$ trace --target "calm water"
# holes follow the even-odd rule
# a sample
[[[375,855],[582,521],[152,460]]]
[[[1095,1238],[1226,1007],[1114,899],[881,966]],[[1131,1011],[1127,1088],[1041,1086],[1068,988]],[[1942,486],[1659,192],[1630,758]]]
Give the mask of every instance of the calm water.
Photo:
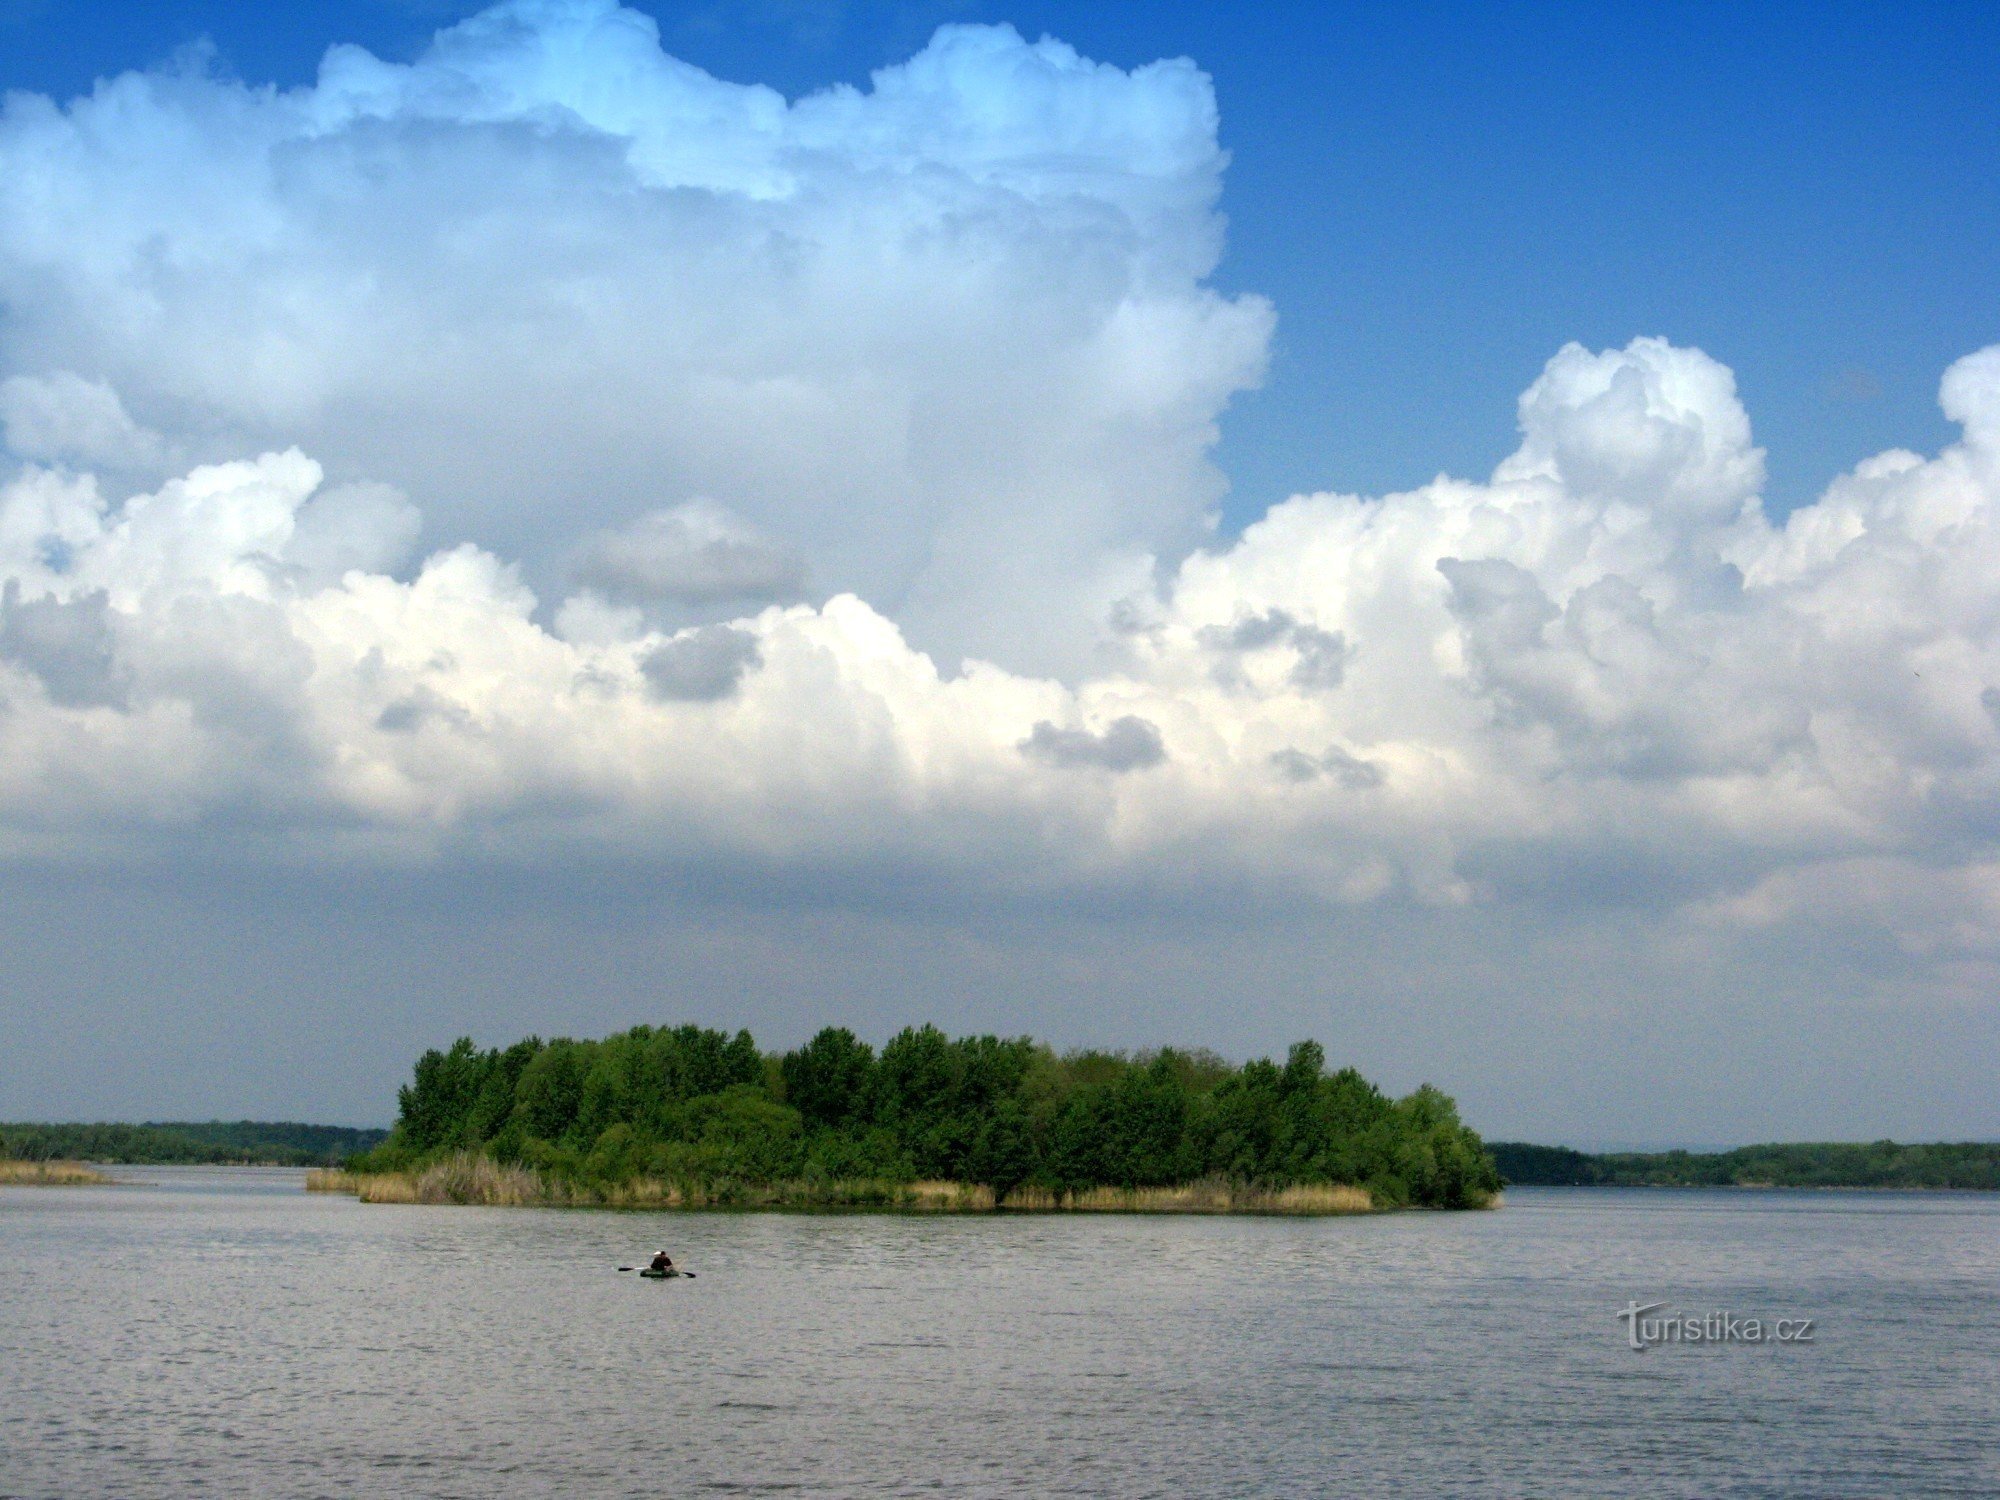
[[[2000,1492],[2000,1196],[1516,1190],[1501,1213],[1330,1221],[608,1214],[367,1206],[303,1193],[291,1172],[120,1169],[136,1185],[98,1190],[0,1189],[0,1493],[11,1496],[296,1495],[689,1495],[706,1491],[835,1494],[1993,1495]],[[1817,1318],[1813,1345],[1629,1348],[1615,1311],[1633,1298],[1683,1312]],[[700,1277],[651,1284],[614,1271],[663,1242]]]

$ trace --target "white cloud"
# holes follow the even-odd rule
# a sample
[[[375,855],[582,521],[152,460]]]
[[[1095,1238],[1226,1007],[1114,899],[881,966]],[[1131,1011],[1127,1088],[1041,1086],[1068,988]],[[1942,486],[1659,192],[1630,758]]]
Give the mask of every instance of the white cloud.
[[[0,114],[0,369],[68,392],[68,427],[21,418],[17,454],[40,461],[132,442],[120,402],[150,416],[193,461],[301,445],[337,479],[391,482],[421,505],[438,543],[469,539],[509,555],[546,590],[579,539],[705,495],[805,565],[817,586],[882,600],[927,645],[1034,665],[1074,665],[1106,601],[1197,540],[1223,483],[1206,458],[1223,404],[1259,376],[1272,316],[1260,299],[1221,297],[1202,284],[1221,250],[1215,105],[1207,78],[1183,60],[1123,72],[1002,28],[948,27],[917,57],[872,79],[788,103],[771,89],[720,82],[662,53],[652,20],[602,0],[512,0],[448,30],[407,67],[337,46],[312,86],[281,93],[206,73],[200,61],[114,78],[70,105],[14,94]]]
[[[2000,350],[1955,364],[1941,394],[1964,439],[1936,457],[1883,453],[1776,526],[1760,510],[1763,458],[1725,366],[1658,339],[1557,353],[1520,402],[1521,447],[1484,482],[1444,479],[1400,495],[1299,495],[1226,544],[1188,553],[1220,482],[1205,461],[1217,412],[1260,368],[1270,313],[1203,287],[1219,247],[1214,103],[1190,64],[1111,70],[1005,30],[954,28],[871,86],[789,102],[666,59],[644,18],[587,0],[522,0],[455,28],[408,68],[336,48],[312,88],[276,94],[190,71],[125,76],[66,109],[17,95],[0,120],[0,413],[18,466],[0,488],[0,851],[116,859],[206,830],[301,861],[507,861],[565,851],[803,872],[893,869],[971,895],[1114,887],[1168,896],[1225,889],[1284,904],[1638,903],[1749,931],[1828,905],[1880,923],[1912,952],[1990,952],[2000,835]],[[1951,907],[1944,925],[1914,922],[1928,890]],[[423,504],[433,551],[407,575]]]
[[[1610,507],[1638,507],[1658,526],[1674,520],[1695,524],[1731,521],[1760,489],[1764,475],[1763,452],[1752,446],[1749,420],[1737,401],[1732,372],[1694,350],[1678,349],[1658,338],[1641,338],[1625,351],[1594,354],[1573,343],[1562,350],[1519,402],[1523,446],[1497,471],[1497,480],[1553,479],[1571,493]]]
[[[1300,496],[1130,606],[1121,665],[1070,685],[977,663],[953,676],[911,646],[888,616],[851,594],[673,632],[600,607],[592,629],[550,633],[513,568],[469,545],[434,554],[410,578],[299,560],[328,546],[311,519],[330,506],[348,556],[393,555],[410,525],[398,498],[339,490],[297,451],[202,469],[112,507],[89,478],[30,468],[0,492],[0,821],[16,849],[85,848],[114,828],[127,848],[223,819],[286,832],[289,847],[341,858],[474,847],[495,858],[555,849],[817,869],[901,864],[972,892],[1104,885],[1194,890],[1217,881],[1282,902],[1546,900],[1681,905],[1740,926],[1794,919],[1828,892],[1904,932],[1915,904],[1879,871],[1917,869],[1954,897],[1949,946],[1987,951],[2000,784],[2000,553],[1993,532],[2000,494],[1980,423],[2000,371],[1988,353],[1955,365],[1944,387],[1969,436],[1937,457],[1872,460],[1775,528],[1739,488],[1759,462],[1725,371],[1697,353],[1642,339],[1621,352],[1560,352],[1526,404],[1524,447],[1486,485],[1447,480],[1392,497]],[[1679,389],[1671,414],[1605,392]]]

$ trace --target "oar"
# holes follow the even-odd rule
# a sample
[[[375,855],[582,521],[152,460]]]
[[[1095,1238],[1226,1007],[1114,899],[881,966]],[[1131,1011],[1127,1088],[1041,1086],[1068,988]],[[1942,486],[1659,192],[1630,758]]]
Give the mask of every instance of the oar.
[[[695,1279],[696,1273],[676,1268],[678,1276],[689,1279]],[[620,1273],[635,1271],[649,1268],[644,1268],[633,1266],[624,1266],[617,1268]]]

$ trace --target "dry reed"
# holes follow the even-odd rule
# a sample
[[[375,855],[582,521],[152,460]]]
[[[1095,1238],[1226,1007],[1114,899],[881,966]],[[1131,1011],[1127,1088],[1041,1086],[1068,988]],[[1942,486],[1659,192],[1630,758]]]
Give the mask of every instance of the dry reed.
[[[361,1177],[355,1190],[360,1201],[368,1203],[415,1203],[419,1201],[415,1187],[415,1180],[410,1174],[395,1172],[365,1174]]]
[[[352,1191],[362,1202],[443,1205],[527,1206],[568,1203],[573,1195],[530,1169],[499,1163],[472,1153],[457,1153],[414,1174],[402,1172],[357,1173],[329,1171],[309,1173],[307,1190]]]
[[[994,1192],[990,1186],[945,1180],[922,1180],[908,1184],[904,1191],[907,1196],[898,1206],[924,1211],[953,1212],[975,1212],[990,1211],[997,1206]]]
[[[1175,1187],[1102,1187],[1062,1194],[1035,1187],[1018,1187],[998,1201],[990,1186],[946,1180],[806,1179],[771,1182],[670,1182],[648,1176],[597,1187],[565,1182],[527,1167],[499,1164],[477,1154],[459,1153],[417,1172],[360,1173],[323,1169],[308,1174],[308,1191],[351,1192],[368,1203],[690,1209],[878,1210],[935,1213],[995,1211],[1319,1215],[1367,1213],[1376,1207],[1366,1188],[1341,1185],[1307,1185],[1265,1190],[1214,1178]]]
[[[110,1176],[80,1162],[63,1160],[45,1161],[6,1160],[0,1160],[0,1185],[65,1186],[106,1185],[114,1181]]]

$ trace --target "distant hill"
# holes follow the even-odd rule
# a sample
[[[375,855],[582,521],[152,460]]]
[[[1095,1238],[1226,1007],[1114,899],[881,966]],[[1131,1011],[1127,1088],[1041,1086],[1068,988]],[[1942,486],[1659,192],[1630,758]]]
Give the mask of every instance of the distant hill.
[[[375,1146],[386,1137],[387,1131],[285,1122],[201,1122],[99,1123],[0,1123],[0,1158],[27,1160],[67,1159],[126,1164],[251,1164],[301,1166],[336,1165]]]
[[[1901,1144],[1885,1140],[1871,1143],[1763,1144],[1710,1153],[1680,1151],[1591,1154],[1564,1148],[1516,1142],[1489,1142],[1488,1148],[1504,1180],[1511,1185],[1814,1187],[1826,1188],[1914,1188],[2000,1190],[2000,1143]]]

